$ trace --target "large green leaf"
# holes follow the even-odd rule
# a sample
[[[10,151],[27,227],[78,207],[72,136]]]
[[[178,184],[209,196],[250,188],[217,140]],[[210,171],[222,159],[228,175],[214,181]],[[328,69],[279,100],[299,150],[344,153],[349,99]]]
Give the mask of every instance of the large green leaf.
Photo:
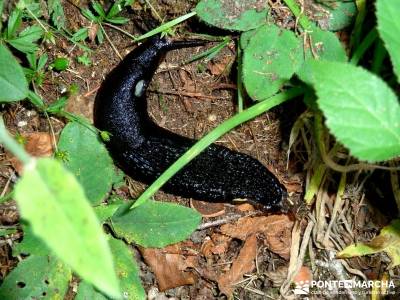
[[[400,47],[400,38],[399,34],[400,30],[400,19],[398,15],[399,14],[400,0],[379,0],[376,2],[377,12],[378,30],[381,37],[384,42],[387,49],[391,58],[395,73],[399,82],[400,82],[400,55],[399,51]]]
[[[326,118],[326,124],[334,136],[349,149],[352,154],[361,160],[374,161],[380,161],[387,160],[400,155],[400,106],[398,100],[393,92],[385,82],[373,74],[361,68],[344,63],[310,60],[304,67],[308,70],[300,75],[301,79],[314,87],[318,98],[318,104]]]
[[[248,43],[244,42],[241,44],[245,45],[243,59],[243,81],[246,89],[250,97],[258,101],[266,99],[274,94],[291,78],[294,73],[300,66],[304,59],[302,45],[293,32],[288,30],[282,29],[272,24],[260,27],[255,34],[251,34],[251,36],[245,35],[246,39],[249,38]]]
[[[193,210],[176,204],[159,202],[149,200],[143,204],[133,209],[121,216],[114,216],[112,219],[112,224],[115,231],[118,235],[130,242],[134,242],[145,247],[161,247],[181,241],[188,237],[198,225],[202,217]]]
[[[65,169],[61,163],[55,160],[46,158],[33,161],[25,167],[23,176],[15,186],[15,195],[22,217],[30,223],[33,233],[44,241],[50,249],[79,275],[93,284],[101,290],[112,296],[119,297],[118,282],[114,270],[112,256],[107,241],[100,225],[89,203],[86,198],[83,190],[73,175]]]
[[[268,11],[267,2],[262,0],[233,1],[229,0],[202,0],[197,4],[196,9],[197,15],[204,21],[212,25],[223,29],[245,31],[256,28],[266,23],[266,19]]]
[[[96,133],[84,126],[76,122],[72,122],[66,125],[61,134],[58,146],[60,151],[65,151],[67,154],[67,161],[65,162],[68,169],[72,171],[83,186],[88,199],[92,204],[96,205],[100,203],[110,190],[112,185],[115,173],[113,163],[104,145],[99,139]]]
[[[35,256],[33,255],[20,262],[7,276],[0,288],[0,299],[14,300],[29,299],[63,299],[68,289],[69,282],[72,277],[72,273],[70,269],[59,260],[52,256]]]
[[[22,68],[7,48],[2,44],[0,44],[0,102],[8,102],[20,100],[26,98],[28,91],[28,85]]]

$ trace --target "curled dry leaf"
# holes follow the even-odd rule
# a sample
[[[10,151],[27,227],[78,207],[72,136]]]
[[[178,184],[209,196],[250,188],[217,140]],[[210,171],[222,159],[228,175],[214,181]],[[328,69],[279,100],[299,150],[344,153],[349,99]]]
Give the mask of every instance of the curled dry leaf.
[[[187,242],[180,243],[168,246],[162,249],[152,248],[140,248],[140,251],[145,261],[151,268],[156,276],[160,292],[183,285],[193,284],[197,278],[195,274],[187,269],[197,267],[198,263],[198,256],[193,252],[191,253],[187,251],[183,250],[184,249],[194,248],[193,243]]]
[[[221,232],[226,235],[243,240],[246,240],[247,237],[256,233],[261,233],[265,236],[264,242],[271,251],[279,255],[285,259],[289,258],[291,239],[291,233],[293,225],[293,221],[286,215],[270,215],[268,216],[240,218],[236,223],[221,225]]]
[[[25,141],[24,147],[27,152],[31,155],[35,157],[51,157],[54,152],[53,144],[52,135],[46,132],[35,132],[31,133],[26,133],[22,135],[22,136]],[[16,157],[10,157],[10,161],[12,165],[18,174],[22,174],[22,164]]]
[[[257,249],[257,239],[255,233],[247,238],[237,258],[233,261],[232,266],[230,270],[220,276],[217,281],[220,291],[226,295],[230,298],[234,289],[234,285],[242,280],[244,274],[250,273],[254,270],[255,266],[255,260]]]
[[[191,199],[190,203],[192,208],[193,208],[197,211],[202,215],[202,217],[208,218],[215,217],[222,215],[225,213],[225,207],[223,203],[218,203],[208,202]]]
[[[236,208],[240,211],[242,212],[253,211],[255,210],[254,206],[249,203],[242,203],[244,204],[237,205]]]

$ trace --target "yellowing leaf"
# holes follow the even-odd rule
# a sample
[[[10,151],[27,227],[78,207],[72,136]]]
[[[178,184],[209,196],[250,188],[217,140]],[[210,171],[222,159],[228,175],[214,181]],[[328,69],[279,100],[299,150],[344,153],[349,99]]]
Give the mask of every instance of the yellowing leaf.
[[[400,219],[392,221],[390,225],[386,226],[381,230],[380,234],[367,243],[363,243],[355,244],[349,246],[342,250],[338,255],[339,258],[346,258],[365,255],[372,254],[384,251],[388,254],[392,261],[389,267],[390,269],[400,264]]]

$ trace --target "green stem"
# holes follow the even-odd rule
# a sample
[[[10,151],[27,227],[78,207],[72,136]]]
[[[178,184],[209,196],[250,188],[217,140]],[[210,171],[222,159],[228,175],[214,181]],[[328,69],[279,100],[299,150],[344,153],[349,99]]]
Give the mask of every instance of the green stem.
[[[237,126],[245,122],[258,116],[272,108],[284,102],[294,98],[304,93],[305,89],[302,87],[296,87],[265,100],[235,115],[218,126],[197,142],[166,170],[157,180],[152,183],[131,207],[132,209],[144,203],[151,197],[171,178],[185,165],[191,161],[211,144],[223,135]]]
[[[25,165],[29,163],[31,161],[31,157],[26,153],[22,146],[15,141],[9,134],[5,127],[4,122],[2,116],[0,116],[0,144],[1,144],[6,148]]]
[[[244,100],[244,90],[242,78],[242,51],[239,45],[237,48],[238,49],[237,56],[237,91],[238,107],[238,111],[240,114],[243,110],[244,104],[243,106]]]
[[[387,52],[385,48],[381,39],[377,39],[375,44],[374,53],[371,69],[372,72],[378,75],[379,75],[383,64],[383,62],[387,54]]]
[[[150,31],[145,34],[138,37],[133,40],[136,42],[142,40],[157,34],[163,32],[172,27],[186,20],[195,15],[196,15],[196,12],[194,11],[180,17],[166,23]]]
[[[312,24],[308,18],[304,15],[300,8],[294,0],[283,0],[288,8],[289,8],[298,20],[298,21],[303,29],[306,30],[310,30],[312,25]]]
[[[357,48],[356,48],[350,61],[351,64],[355,65],[359,64],[358,63],[365,53],[371,46],[378,37],[378,32],[377,34],[376,28],[373,28],[367,35]]]

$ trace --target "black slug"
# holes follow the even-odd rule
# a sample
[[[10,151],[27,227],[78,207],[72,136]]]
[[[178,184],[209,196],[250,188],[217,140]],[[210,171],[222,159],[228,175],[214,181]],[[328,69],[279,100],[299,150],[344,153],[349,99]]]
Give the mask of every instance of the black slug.
[[[133,178],[148,184],[153,182],[175,161],[197,141],[178,135],[160,127],[151,120],[147,112],[146,89],[156,70],[161,59],[167,51],[199,44],[195,42],[172,42],[162,38],[156,37],[137,47],[116,67],[110,72],[102,84],[96,96],[94,108],[94,124],[100,130],[111,133],[110,139],[106,144],[113,158],[122,170]],[[225,147],[216,144],[212,144],[181,170],[163,186],[163,190],[176,195],[199,200],[218,202],[227,202],[237,199],[244,199],[267,210],[277,211],[282,209],[282,201],[286,195],[285,190],[273,174],[266,169],[259,161],[247,155],[233,151]]]

